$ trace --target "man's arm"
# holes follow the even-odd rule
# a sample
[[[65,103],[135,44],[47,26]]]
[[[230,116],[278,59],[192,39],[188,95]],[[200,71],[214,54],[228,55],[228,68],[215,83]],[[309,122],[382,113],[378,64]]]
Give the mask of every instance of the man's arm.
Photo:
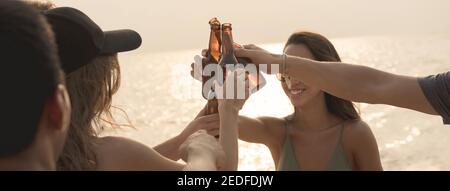
[[[341,62],[323,62],[291,56],[287,56],[284,63],[283,56],[272,54],[257,47],[250,49],[235,49],[236,56],[250,58],[254,64],[276,64],[279,66],[286,62],[286,74],[302,80],[305,83],[319,88],[331,94],[341,98],[353,101],[377,104],[387,104],[399,107],[407,108],[430,114],[437,115],[437,113],[426,99],[421,89],[417,78],[392,74],[363,66],[340,63]],[[280,70],[284,70],[283,66]]]
[[[287,74],[300,79],[305,83],[315,86],[331,94],[344,99],[360,102],[375,104],[386,104],[404,108],[412,109],[418,111],[430,114],[437,115],[437,113],[430,104],[426,98],[420,86],[417,78],[413,77],[403,76],[377,70],[369,67],[335,62],[321,62],[295,57],[288,56],[286,62]]]

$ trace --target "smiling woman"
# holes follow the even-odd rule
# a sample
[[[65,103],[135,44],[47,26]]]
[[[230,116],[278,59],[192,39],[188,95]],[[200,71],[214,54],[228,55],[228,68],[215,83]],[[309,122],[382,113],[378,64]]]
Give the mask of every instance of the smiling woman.
[[[301,54],[306,55],[305,57],[320,61],[332,61],[336,62],[341,61],[341,59],[333,45],[330,41],[323,36],[315,33],[307,32],[298,32],[291,35],[287,42],[285,46],[285,52],[290,55]],[[347,100],[342,99],[324,92],[325,101],[328,112],[345,120],[352,120],[359,119],[359,115],[356,110],[352,102]],[[303,91],[299,92],[292,91],[292,85],[293,83],[298,82],[292,79],[287,79],[285,84],[291,87],[288,87],[290,91],[286,94],[297,95],[300,93],[304,93]],[[294,92],[298,94],[291,94]],[[292,83],[286,83],[291,81]],[[280,79],[283,81],[285,79]],[[296,100],[291,100],[294,102]]]
[[[319,89],[285,75],[281,80],[283,89],[290,100],[295,109],[293,114],[285,118],[261,117],[255,119],[241,116],[239,120],[240,129],[239,134],[240,139],[248,142],[261,143],[267,146],[270,150],[277,169],[282,171],[301,170],[329,170],[333,171],[356,170],[382,170],[379,153],[376,141],[369,127],[361,119],[352,102],[328,94]],[[324,61],[340,61],[340,57],[331,42],[321,35],[309,32],[298,32],[291,35],[285,46],[284,52],[289,55],[293,55],[305,58]],[[249,44],[246,48],[253,49],[259,48]]]

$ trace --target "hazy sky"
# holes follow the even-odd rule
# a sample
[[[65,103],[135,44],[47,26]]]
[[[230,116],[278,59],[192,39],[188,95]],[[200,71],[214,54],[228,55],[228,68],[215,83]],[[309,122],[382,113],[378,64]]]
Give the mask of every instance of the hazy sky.
[[[141,51],[151,51],[200,48],[207,46],[209,34],[209,28],[207,21],[212,17],[216,16],[223,22],[233,22],[234,40],[243,43],[284,42],[292,32],[301,29],[309,30],[321,33],[329,37],[407,34],[450,33],[450,0],[269,0],[228,0],[224,1],[214,0],[62,0],[52,0],[59,6],[73,6],[85,12],[104,29],[132,28],[140,32],[144,40]]]

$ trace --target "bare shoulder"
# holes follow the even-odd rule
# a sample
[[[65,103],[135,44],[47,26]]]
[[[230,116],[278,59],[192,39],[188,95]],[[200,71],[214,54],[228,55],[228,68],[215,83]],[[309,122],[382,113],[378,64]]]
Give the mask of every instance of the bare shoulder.
[[[353,120],[345,123],[345,126],[343,134],[344,141],[343,139],[344,144],[348,146],[349,147],[365,147],[373,144],[377,144],[373,133],[369,125],[365,122],[361,120]]]
[[[108,137],[99,138],[97,148],[97,154],[98,166],[99,170],[165,170],[163,169],[171,170],[172,166],[176,170],[183,167],[177,165],[175,162],[165,158],[154,150],[146,145],[136,141],[127,138],[121,137],[108,136]]]
[[[345,122],[344,134],[348,137],[355,137],[367,134],[368,133],[370,133],[371,135],[372,132],[369,125],[365,122],[361,120],[353,120]]]
[[[346,153],[349,158],[355,169],[360,170],[368,170],[372,171],[377,170],[383,170],[382,166],[378,147],[376,139],[371,129],[368,124],[361,120],[353,120],[355,121],[348,122],[344,131],[344,138],[343,142]]]
[[[131,154],[136,154],[142,152],[147,152],[152,149],[147,146],[139,142],[124,137],[106,136],[108,137],[103,137],[98,139],[97,151],[99,154],[108,153],[108,155],[112,155]]]

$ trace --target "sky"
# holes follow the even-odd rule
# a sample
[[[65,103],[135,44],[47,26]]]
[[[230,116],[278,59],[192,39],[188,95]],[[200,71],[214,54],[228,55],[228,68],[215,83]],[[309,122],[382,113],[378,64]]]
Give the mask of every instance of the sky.
[[[207,46],[209,35],[209,27],[207,22],[213,17],[217,17],[223,22],[231,22],[233,26],[233,35],[236,42],[243,44],[250,44],[284,42],[292,32],[300,30],[307,30],[320,33],[330,38],[334,38],[354,36],[397,35],[434,34],[450,34],[450,0],[444,0],[257,0],[228,0],[224,1],[214,0],[96,0],[52,0],[58,6],[69,6],[77,8],[89,15],[93,20],[105,30],[130,28],[139,32],[143,38],[144,42],[140,51],[165,51],[187,49],[202,48]]]

